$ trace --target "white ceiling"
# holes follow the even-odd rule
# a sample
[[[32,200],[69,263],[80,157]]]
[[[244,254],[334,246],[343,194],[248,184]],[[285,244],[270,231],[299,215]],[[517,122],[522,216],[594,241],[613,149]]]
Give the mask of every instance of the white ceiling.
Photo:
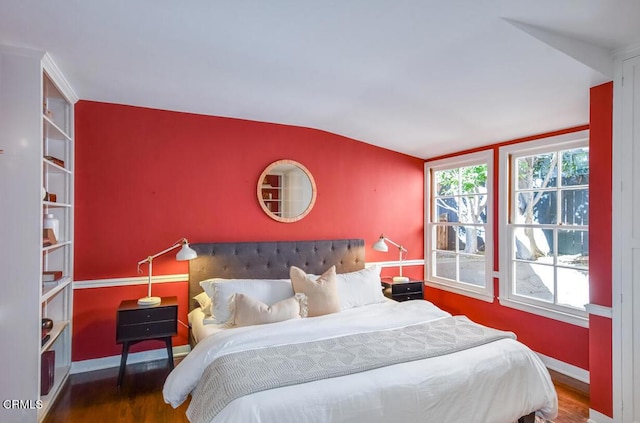
[[[418,157],[427,158],[472,147],[587,123],[589,87],[611,80],[611,76],[599,72],[519,29],[517,23],[552,32],[569,53],[587,50],[573,57],[608,57],[616,49],[640,42],[640,1],[634,0],[281,0],[192,0],[188,1],[144,0],[87,1],[83,0],[0,0],[0,43],[48,51],[82,99],[296,125],[320,129]]]

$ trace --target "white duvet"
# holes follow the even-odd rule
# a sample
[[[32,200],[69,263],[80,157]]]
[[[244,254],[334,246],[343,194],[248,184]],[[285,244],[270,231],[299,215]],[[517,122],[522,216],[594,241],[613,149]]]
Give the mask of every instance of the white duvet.
[[[545,419],[555,418],[557,413],[557,397],[547,370],[536,355],[524,345],[511,339],[505,339],[444,356],[394,365],[360,373],[259,392],[239,398],[227,405],[214,419],[212,423],[235,422],[277,423],[376,422],[402,423],[419,422],[509,423],[533,411]],[[216,357],[243,350],[323,339],[354,333],[396,328],[449,316],[429,302],[417,300],[398,303],[390,301],[352,309],[329,315],[256,326],[228,329],[203,339],[193,350],[168,376],[163,391],[165,401],[175,407],[179,406],[196,386],[203,371]]]

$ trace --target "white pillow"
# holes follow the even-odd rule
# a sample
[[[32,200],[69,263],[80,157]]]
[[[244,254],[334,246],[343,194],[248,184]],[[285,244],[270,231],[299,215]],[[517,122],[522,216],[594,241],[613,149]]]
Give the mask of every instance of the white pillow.
[[[206,280],[200,282],[200,285],[212,300],[212,319],[207,321],[211,323],[225,323],[230,319],[229,300],[233,294],[238,293],[249,295],[255,299],[264,303],[270,306],[282,300],[294,296],[293,288],[289,279],[279,279],[275,280],[261,279],[228,279],[215,278]]]
[[[247,295],[240,293],[234,293],[230,300],[231,318],[228,323],[238,326],[248,326],[279,322],[292,319],[303,318],[307,316],[307,297],[303,294],[299,293],[292,297],[282,300],[270,306]]]
[[[209,296],[206,292],[202,292],[192,298],[199,304],[199,305],[202,311],[205,315],[206,316],[210,316],[211,314],[211,306],[212,302],[210,297]]]
[[[380,276],[381,268],[378,266],[372,266],[362,270],[353,272],[338,274],[336,275],[340,304],[340,310],[363,306],[376,303],[384,302],[385,298],[382,291]]]

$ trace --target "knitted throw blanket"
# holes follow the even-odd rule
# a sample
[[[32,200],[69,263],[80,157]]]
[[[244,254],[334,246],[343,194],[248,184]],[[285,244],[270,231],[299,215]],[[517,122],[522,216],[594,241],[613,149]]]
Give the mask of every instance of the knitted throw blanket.
[[[276,346],[232,353],[215,359],[206,369],[192,395],[192,399],[187,414],[192,423],[208,423],[229,403],[239,397],[264,390],[352,374],[395,364],[438,356],[470,348],[505,338],[515,338],[514,333],[501,331],[476,324],[464,316],[455,316],[395,329],[361,333],[304,343]]]

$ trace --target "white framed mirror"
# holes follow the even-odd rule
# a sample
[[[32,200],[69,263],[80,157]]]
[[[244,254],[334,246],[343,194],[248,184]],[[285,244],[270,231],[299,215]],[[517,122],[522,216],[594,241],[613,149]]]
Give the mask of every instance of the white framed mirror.
[[[277,221],[285,223],[295,222],[305,217],[311,210],[315,203],[317,195],[316,185],[313,176],[305,166],[298,162],[284,158],[269,164],[261,174],[257,184],[257,199],[261,207],[268,216]]]

